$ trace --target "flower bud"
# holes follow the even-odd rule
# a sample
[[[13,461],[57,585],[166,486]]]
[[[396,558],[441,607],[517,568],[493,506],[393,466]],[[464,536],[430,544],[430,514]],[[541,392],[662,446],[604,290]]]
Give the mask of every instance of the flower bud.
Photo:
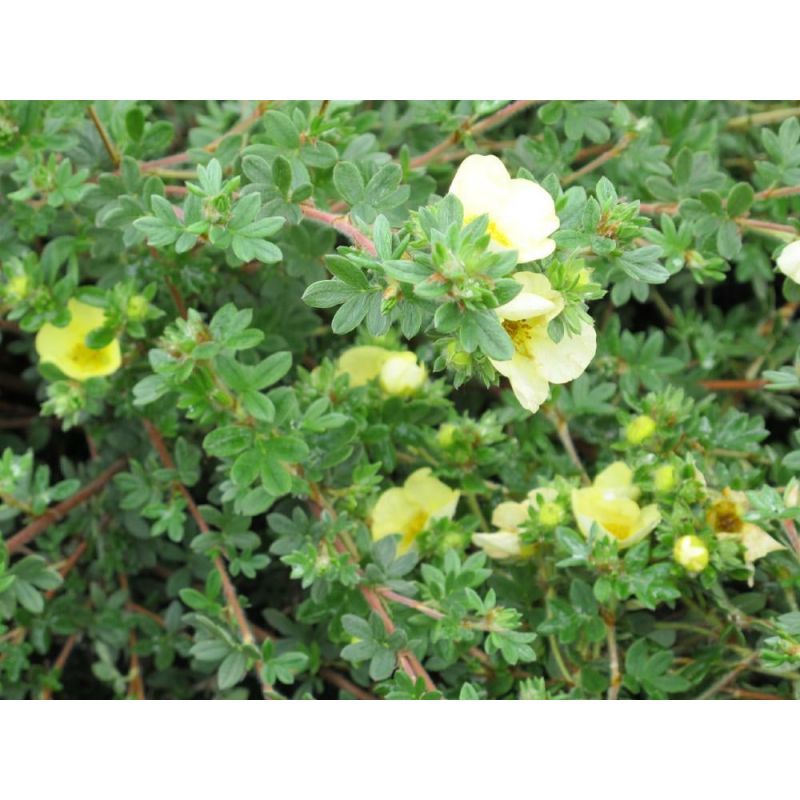
[[[145,318],[149,305],[148,300],[143,296],[139,294],[134,294],[129,300],[127,306],[127,316],[129,320],[136,321],[140,321]]]
[[[16,275],[10,278],[7,285],[7,294],[11,297],[17,300],[22,300],[27,296],[29,287],[29,281],[27,276],[23,274],[21,275]]]
[[[443,448],[448,448],[453,444],[454,438],[457,428],[453,423],[443,423],[439,428],[436,437],[438,445]]]
[[[800,506],[800,482],[796,477],[792,477],[785,487],[784,494],[784,503],[786,508],[792,508]]]
[[[379,378],[381,387],[387,394],[397,396],[408,396],[413,394],[424,385],[427,375],[427,371],[424,365],[418,364],[416,355],[411,352],[403,352],[391,355],[382,366]]]
[[[538,508],[538,521],[544,527],[550,529],[554,528],[562,522],[565,515],[565,511],[561,504],[554,502],[545,502]]]
[[[698,573],[705,569],[709,562],[709,551],[702,539],[695,535],[684,535],[675,542],[673,553],[675,561],[686,569],[689,573]]]
[[[653,477],[655,490],[659,492],[667,492],[673,489],[676,483],[675,474],[675,468],[671,465],[664,465],[655,470]]]
[[[633,419],[626,428],[625,433],[627,441],[631,444],[636,445],[640,444],[652,436],[656,429],[656,423],[654,419],[648,415],[640,415]]]
[[[785,247],[778,258],[776,263],[779,270],[792,280],[800,284],[800,240],[796,240]]]

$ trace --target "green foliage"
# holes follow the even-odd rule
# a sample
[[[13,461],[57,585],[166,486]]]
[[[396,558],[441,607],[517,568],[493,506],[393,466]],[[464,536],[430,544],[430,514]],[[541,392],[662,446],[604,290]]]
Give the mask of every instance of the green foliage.
[[[797,108],[765,103],[559,101],[522,105],[505,115],[503,101],[274,101],[270,103],[102,101],[86,102],[0,101],[0,411],[0,697],[237,698],[550,699],[800,696],[798,426],[800,288],[773,266],[784,245],[800,236],[800,131]],[[554,347],[594,327],[597,352],[579,379],[557,385],[535,415],[522,408],[497,369],[520,355],[519,331],[496,311],[522,295],[518,271],[545,275],[560,303],[544,328]],[[559,221],[553,253],[522,265],[488,213],[473,215],[448,189],[460,160],[472,152],[498,155],[515,179],[534,180],[551,196]],[[627,548],[573,512],[575,492],[616,460],[632,469],[630,502],[657,507],[661,520],[642,540]],[[373,539],[378,498],[423,467],[459,494],[457,507],[411,520],[413,547],[396,534]],[[80,382],[37,349],[36,336],[47,324],[67,335],[71,298],[103,311],[102,323],[81,333],[77,354],[90,359],[119,342],[122,366]],[[423,386],[395,395],[379,380],[352,381],[338,365],[343,351],[361,345],[412,351],[427,370]],[[524,507],[516,530],[519,558],[494,558],[477,545],[501,503],[518,503],[540,486],[550,488],[549,520],[539,500]],[[676,559],[675,544],[690,535],[708,550],[708,565],[694,574]],[[741,535],[756,528],[779,546],[753,560]],[[626,433],[643,416],[655,425],[639,438]]]

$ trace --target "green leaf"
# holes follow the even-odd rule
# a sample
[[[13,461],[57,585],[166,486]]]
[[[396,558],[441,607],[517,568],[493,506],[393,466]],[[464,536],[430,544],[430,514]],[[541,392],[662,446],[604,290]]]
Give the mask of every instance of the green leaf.
[[[728,195],[727,202],[727,212],[730,217],[737,217],[746,213],[750,208],[754,199],[754,192],[752,187],[749,183],[741,182],[733,186]]]
[[[501,361],[511,359],[514,353],[513,343],[494,312],[487,310],[475,310],[465,313],[461,330],[462,341],[470,343],[472,351],[477,347],[490,358]]]
[[[355,205],[363,200],[365,195],[365,185],[364,180],[355,164],[348,162],[340,162],[336,164],[333,173],[333,178],[336,189],[339,193],[351,206]]]
[[[247,670],[247,658],[241,651],[231,651],[224,659],[220,665],[217,673],[218,685],[221,690],[226,690],[238,684],[243,678]]]
[[[222,458],[236,455],[250,445],[252,441],[252,430],[238,425],[226,425],[210,432],[203,440],[203,447],[210,455]]]

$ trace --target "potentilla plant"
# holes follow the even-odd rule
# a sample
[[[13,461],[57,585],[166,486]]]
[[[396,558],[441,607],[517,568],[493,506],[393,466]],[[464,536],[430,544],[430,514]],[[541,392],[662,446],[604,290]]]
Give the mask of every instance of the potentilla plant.
[[[518,101],[0,102],[0,696],[7,698],[179,698],[536,699],[795,698],[800,696],[800,508],[798,406],[800,383],[800,107],[779,103]]]

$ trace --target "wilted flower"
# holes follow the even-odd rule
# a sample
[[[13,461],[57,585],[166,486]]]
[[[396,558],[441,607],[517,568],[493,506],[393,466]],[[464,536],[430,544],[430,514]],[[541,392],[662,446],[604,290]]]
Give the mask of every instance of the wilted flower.
[[[408,396],[419,390],[424,384],[427,378],[427,371],[424,365],[418,363],[416,355],[409,351],[392,351],[376,346],[357,346],[347,350],[340,356],[337,366],[337,374],[347,373],[349,377],[351,387],[362,386],[377,378],[384,393],[394,396]]]
[[[776,261],[779,270],[792,280],[800,284],[800,240],[796,240],[785,247]]]
[[[534,413],[549,396],[549,383],[566,383],[580,376],[589,364],[596,351],[596,337],[594,327],[583,322],[577,335],[564,334],[559,342],[553,341],[548,332],[548,324],[565,308],[561,294],[554,290],[545,275],[528,272],[517,272],[512,276],[523,288],[511,301],[495,309],[514,346],[514,354],[509,361],[491,361],[497,371],[509,379],[513,391],[522,406]]]
[[[52,363],[70,378],[81,381],[94,377],[106,376],[116,371],[121,366],[121,354],[118,340],[114,339],[104,347],[96,349],[88,347],[85,342],[86,336],[92,331],[102,327],[105,317],[103,310],[71,298],[68,304],[71,320],[67,326],[61,328],[48,323],[42,326],[35,339],[35,347],[42,361]]]
[[[533,181],[522,179],[512,179],[503,163],[496,156],[475,154],[467,157],[460,165],[450,187],[450,193],[456,196],[462,204],[466,223],[479,216],[486,214],[489,218],[488,231],[491,238],[490,248],[496,250],[517,250],[520,263],[546,258],[555,250],[555,242],[547,237],[558,229],[560,223],[555,211],[553,199],[547,191]]]
[[[432,476],[430,468],[420,468],[410,475],[402,487],[393,487],[382,493],[373,509],[371,531],[373,539],[378,540],[391,534],[401,534],[398,552],[406,552],[413,544],[417,537],[428,525],[431,520],[442,518],[452,519],[456,509],[460,494]]]
[[[492,523],[499,531],[475,533],[472,538],[473,544],[483,549],[489,557],[499,560],[530,557],[534,551],[534,546],[522,544],[520,536],[520,527],[530,518],[529,511],[538,508],[540,522],[547,527],[552,527],[559,522],[563,514],[563,509],[556,503],[557,493],[555,489],[547,487],[532,490],[522,502],[503,502],[494,509],[492,516]]]
[[[615,539],[621,548],[627,548],[640,541],[656,528],[661,520],[661,515],[655,503],[641,508],[637,502],[641,490],[633,484],[631,468],[621,462],[615,462],[598,474],[591,487],[573,490],[571,498],[573,511],[579,528],[584,535],[589,536],[594,522],[598,527],[600,532]]]
[[[725,488],[713,501],[707,515],[707,520],[719,539],[734,539],[739,541],[743,547],[745,563],[751,568],[755,561],[775,551],[786,548],[758,526],[742,519],[749,507],[746,495],[742,492]]]
[[[702,539],[695,535],[685,535],[678,538],[675,543],[673,550],[673,554],[675,561],[686,569],[689,573],[698,573],[705,569],[709,562],[709,551]]]

